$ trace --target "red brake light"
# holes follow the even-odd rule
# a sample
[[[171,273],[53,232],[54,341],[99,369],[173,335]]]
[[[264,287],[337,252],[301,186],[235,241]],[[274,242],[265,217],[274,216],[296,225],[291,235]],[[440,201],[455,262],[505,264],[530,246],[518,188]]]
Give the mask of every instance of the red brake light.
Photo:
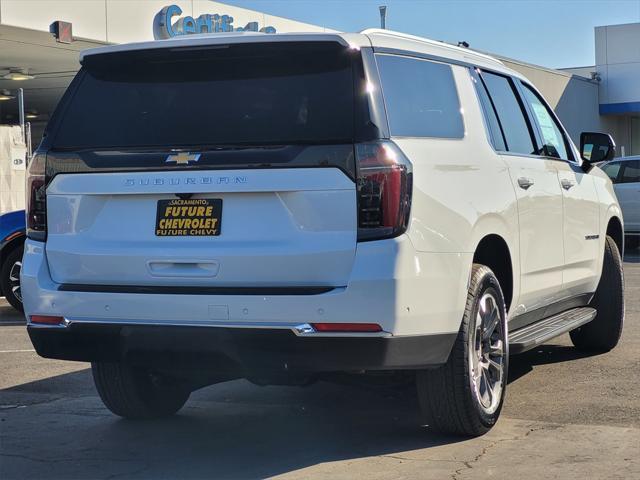
[[[31,323],[38,324],[55,325],[59,325],[64,322],[64,318],[59,316],[33,315],[30,317]]]
[[[380,325],[372,323],[311,323],[312,327],[318,332],[381,332],[382,330]]]
[[[27,174],[26,197],[26,228],[28,238],[40,241],[46,240],[46,188],[45,167],[46,155],[36,153],[32,158],[29,164]]]
[[[375,240],[394,237],[404,233],[408,225],[412,190],[412,169],[411,164],[398,147],[392,141],[381,141],[377,142],[356,144],[358,207],[358,241]]]

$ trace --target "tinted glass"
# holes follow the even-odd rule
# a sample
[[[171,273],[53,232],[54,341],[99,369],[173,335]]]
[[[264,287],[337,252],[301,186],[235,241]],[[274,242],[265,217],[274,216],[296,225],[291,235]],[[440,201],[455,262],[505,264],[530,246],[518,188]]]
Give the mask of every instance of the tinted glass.
[[[353,138],[354,124],[354,103],[352,65],[353,56],[343,47],[333,43],[309,43],[305,45],[295,44],[264,44],[224,46],[213,49],[165,49],[152,51],[88,56],[83,67],[84,75],[63,117],[54,143],[55,147],[72,148],[93,147],[272,144],[350,142]]]
[[[620,183],[635,183],[640,182],[640,160],[635,161],[629,161],[623,162],[622,167],[622,173]]]
[[[391,135],[398,136],[451,138],[462,138],[464,134],[464,127],[459,101],[451,66],[413,58],[389,55],[378,55],[377,59],[390,129]]]
[[[621,165],[620,163],[609,163],[607,164],[602,166],[601,168],[609,177],[612,181],[612,182],[616,184],[619,171],[620,171]]]
[[[516,153],[529,154],[535,154],[535,150],[525,118],[510,81],[505,77],[485,72],[483,72],[481,76],[487,88],[497,112],[498,117],[505,136],[508,151]]]
[[[505,151],[506,149],[503,133],[493,106],[486,90],[486,88],[479,78],[474,78],[475,85],[481,105],[485,121],[487,125],[494,149],[498,151]]]
[[[540,130],[543,140],[546,155],[557,158],[568,160],[569,156],[564,136],[548,107],[538,95],[525,84],[522,84],[524,93],[525,100],[530,106]]]

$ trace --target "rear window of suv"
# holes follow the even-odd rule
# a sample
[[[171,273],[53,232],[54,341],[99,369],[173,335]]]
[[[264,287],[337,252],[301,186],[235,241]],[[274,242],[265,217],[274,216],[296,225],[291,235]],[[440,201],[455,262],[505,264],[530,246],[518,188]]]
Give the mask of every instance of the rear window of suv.
[[[445,64],[414,58],[395,55],[379,54],[376,58],[380,75],[391,135],[396,136],[449,138],[456,139],[464,137],[464,125],[458,96],[451,66]]]
[[[129,147],[319,143],[348,143],[354,138],[354,84],[352,70],[353,55],[337,43],[309,42],[305,44],[272,44],[228,45],[101,54],[86,57],[75,92],[66,106],[53,141],[53,147],[64,149],[110,147]]]

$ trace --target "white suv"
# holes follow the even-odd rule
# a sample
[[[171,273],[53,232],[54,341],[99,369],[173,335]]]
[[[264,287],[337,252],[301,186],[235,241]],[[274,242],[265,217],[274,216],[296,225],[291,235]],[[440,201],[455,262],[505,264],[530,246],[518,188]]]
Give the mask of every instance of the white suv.
[[[125,417],[148,418],[174,414],[197,387],[242,377],[260,384],[304,384],[329,373],[413,372],[427,423],[434,429],[468,435],[484,434],[497,420],[505,394],[508,357],[568,331],[578,348],[606,351],[617,345],[623,324],[622,215],[609,178],[582,157],[545,101],[526,79],[491,57],[441,43],[382,30],[368,30],[358,34],[221,34],[107,47],[83,52],[81,69],[59,105],[29,169],[28,237],[21,276],[29,334],[38,353],[47,358],[91,361],[97,390],[110,411]],[[608,135],[588,134],[584,146],[611,156],[614,148]]]

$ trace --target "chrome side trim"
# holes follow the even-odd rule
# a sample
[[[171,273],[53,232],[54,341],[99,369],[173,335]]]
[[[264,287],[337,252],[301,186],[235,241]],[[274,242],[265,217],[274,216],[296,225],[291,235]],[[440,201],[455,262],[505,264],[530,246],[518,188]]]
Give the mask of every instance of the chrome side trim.
[[[295,334],[299,336],[311,334],[316,333],[316,332],[315,328],[311,325],[307,323],[303,324],[301,324],[294,327],[293,330]]]
[[[137,319],[101,318],[97,319],[89,318],[65,318],[63,324],[57,325],[51,325],[28,322],[28,326],[34,328],[57,329],[66,328],[74,324],[113,325],[184,327],[232,328],[253,329],[268,329],[291,330],[296,336],[313,337],[361,337],[365,338],[378,337],[392,337],[393,335],[386,331],[376,332],[318,332],[308,323],[294,323],[288,322],[284,323],[270,322],[198,321],[164,321]]]
[[[33,323],[29,318],[27,321],[27,327],[46,329],[64,329],[68,327],[72,322],[65,318],[64,317],[63,323],[59,324],[51,324],[37,323]]]

